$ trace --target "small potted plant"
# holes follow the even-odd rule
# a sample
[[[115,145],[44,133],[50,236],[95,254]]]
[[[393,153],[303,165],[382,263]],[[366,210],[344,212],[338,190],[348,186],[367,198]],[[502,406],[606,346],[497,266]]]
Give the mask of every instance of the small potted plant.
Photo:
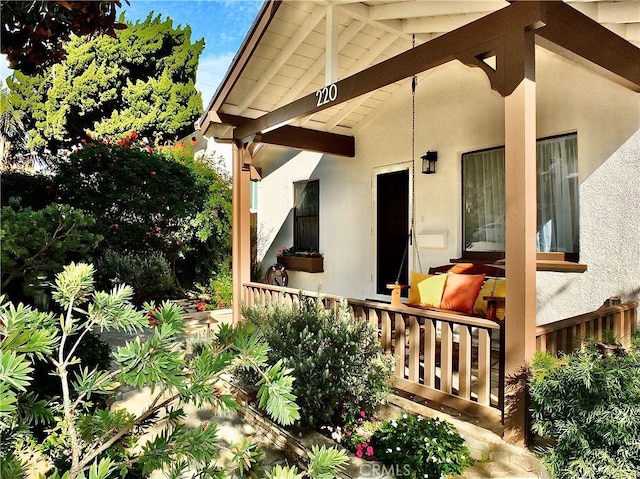
[[[315,250],[296,250],[293,246],[288,248],[286,247],[281,248],[276,255],[278,263],[282,264],[286,270],[314,273],[323,272],[323,254]]]

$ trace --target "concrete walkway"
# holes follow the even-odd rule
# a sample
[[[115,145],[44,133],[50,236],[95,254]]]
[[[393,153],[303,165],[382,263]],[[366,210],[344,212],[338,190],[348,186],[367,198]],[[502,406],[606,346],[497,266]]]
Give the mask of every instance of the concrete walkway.
[[[442,412],[394,394],[379,415],[385,418],[398,417],[405,412],[412,412],[427,417],[436,417],[451,422],[464,438],[476,463],[465,471],[461,477],[471,479],[531,479],[548,477],[536,456],[527,450],[507,443],[496,433],[453,411]],[[243,438],[250,438],[262,447],[266,455],[263,466],[266,470],[279,463],[300,464],[307,450],[314,444],[335,445],[332,441],[317,433],[308,434],[302,437],[296,437],[269,422],[265,422],[251,405],[245,405],[238,411],[221,415],[211,409],[185,408],[187,425],[197,427],[214,421],[218,426],[222,449],[220,466],[229,466],[231,454],[228,449]],[[214,334],[217,324],[231,322],[231,310],[225,310],[202,313],[187,309],[185,316],[187,335]],[[352,455],[352,460],[343,477],[369,479],[385,477],[384,470],[374,468],[372,463],[359,459]],[[129,408],[132,412],[141,411],[150,399],[149,391],[124,390],[119,392],[115,406]],[[114,348],[123,345],[127,338],[112,332],[102,335]],[[157,472],[151,478],[158,479],[164,476]]]

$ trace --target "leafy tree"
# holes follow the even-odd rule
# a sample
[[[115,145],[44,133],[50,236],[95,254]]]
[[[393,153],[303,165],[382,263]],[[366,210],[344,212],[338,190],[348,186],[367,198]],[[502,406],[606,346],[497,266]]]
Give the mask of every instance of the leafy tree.
[[[163,20],[150,14],[145,21],[129,25],[127,29],[118,31],[115,37],[101,36],[88,40],[84,37],[72,37],[66,46],[67,59],[39,75],[28,76],[18,72],[6,82],[19,98],[16,107],[26,114],[31,148],[56,152],[59,148],[77,144],[87,131],[94,136],[108,136],[114,139],[122,138],[132,130],[154,142],[174,141],[191,133],[193,123],[202,113],[202,98],[195,88],[196,73],[200,54],[204,47],[204,39],[191,43],[191,27],[174,27],[170,18]]]
[[[1,85],[0,90],[0,169],[3,171],[15,166],[9,160],[11,150],[15,152],[21,150],[26,143],[26,130],[24,124],[24,112],[17,110],[14,105],[15,101],[15,94],[5,87]],[[14,153],[13,158],[18,157]]]
[[[178,308],[168,302],[146,314],[130,304],[132,289],[126,285],[109,293],[93,291],[93,266],[81,263],[69,265],[57,276],[54,297],[64,311],[57,322],[51,314],[43,314],[21,305],[0,304],[0,362],[3,367],[3,380],[0,384],[0,431],[5,433],[28,419],[21,408],[19,395],[26,393],[30,380],[29,356],[36,354],[47,357],[54,365],[63,390],[58,412],[48,438],[70,448],[68,465],[53,472],[52,478],[74,479],[87,476],[100,479],[126,474],[133,464],[139,464],[144,474],[166,466],[175,477],[181,477],[189,465],[198,477],[224,477],[215,462],[218,450],[215,424],[200,428],[186,428],[182,404],[228,408],[238,407],[232,397],[221,388],[220,378],[233,367],[255,370],[260,376],[259,403],[280,424],[291,424],[300,417],[291,392],[293,379],[281,363],[267,367],[267,346],[241,328],[222,327],[216,337],[198,350],[185,353],[180,346],[185,325]],[[79,340],[92,329],[136,332],[149,327],[150,321],[154,324],[152,336],[144,342],[138,337],[118,349],[115,355],[116,367],[109,371],[83,369],[72,377],[68,368],[76,362],[76,344],[67,345],[72,335]],[[120,384],[136,388],[151,388],[152,399],[147,409],[138,416],[125,409],[97,407],[96,399],[108,394]],[[159,426],[162,432],[149,442],[138,442],[139,436],[153,426]],[[41,402],[30,411],[45,410]],[[70,393],[73,382],[77,396]]]
[[[96,1],[80,1],[23,0],[19,1],[1,1],[0,6],[2,29],[0,33],[0,53],[6,54],[11,67],[28,74],[37,72],[58,62],[65,57],[63,43],[72,35],[90,35],[96,33],[102,33],[114,36],[115,30],[125,28],[123,24],[116,22],[116,9],[121,6],[120,0]]]
[[[62,270],[64,264],[78,257],[87,258],[103,238],[93,232],[95,221],[93,217],[67,205],[51,204],[41,210],[23,209],[8,206],[1,208],[2,224],[0,228],[0,237],[2,244],[0,255],[2,271],[2,290],[6,292],[7,288],[14,292],[13,297],[20,296],[15,287],[9,288],[12,283],[18,283],[26,296],[32,296],[34,292],[33,288],[44,278],[51,277]]]
[[[228,255],[230,222],[230,190],[227,179],[205,165],[191,168],[154,151],[152,147],[139,140],[137,134],[133,133],[117,144],[93,141],[57,164],[54,177],[59,202],[69,204],[97,217],[96,231],[106,239],[101,245],[120,252],[138,252],[161,251],[170,263],[179,281],[207,280]]]

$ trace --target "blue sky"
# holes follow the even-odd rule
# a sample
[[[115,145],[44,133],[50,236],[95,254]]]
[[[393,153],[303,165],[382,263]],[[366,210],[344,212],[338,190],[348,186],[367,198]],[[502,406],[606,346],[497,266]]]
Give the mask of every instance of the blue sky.
[[[151,11],[156,14],[161,14],[162,18],[171,17],[174,25],[191,26],[192,31],[191,42],[205,38],[205,48],[200,58],[196,87],[202,94],[203,108],[207,106],[262,5],[262,0],[129,0],[130,6],[123,1],[120,11],[125,13],[126,19],[130,21],[144,20]]]
[[[262,0],[129,0],[130,6],[123,0],[119,12],[125,12],[125,18],[130,21],[144,20],[150,12],[161,15],[163,19],[170,17],[175,25],[190,25],[192,30],[191,43],[203,38],[205,39],[205,47],[200,57],[196,88],[202,93],[203,107],[206,108],[228,68],[234,56],[262,5]],[[10,73],[3,55],[0,64],[0,77],[3,81]]]

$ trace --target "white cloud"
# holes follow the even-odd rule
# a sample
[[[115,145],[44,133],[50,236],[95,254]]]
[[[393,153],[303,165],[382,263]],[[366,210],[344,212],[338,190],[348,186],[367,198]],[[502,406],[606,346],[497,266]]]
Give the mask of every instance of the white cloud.
[[[202,93],[203,105],[206,108],[224,77],[234,57],[234,52],[229,52],[225,53],[207,56],[203,54],[200,58],[196,81],[196,89]]]

